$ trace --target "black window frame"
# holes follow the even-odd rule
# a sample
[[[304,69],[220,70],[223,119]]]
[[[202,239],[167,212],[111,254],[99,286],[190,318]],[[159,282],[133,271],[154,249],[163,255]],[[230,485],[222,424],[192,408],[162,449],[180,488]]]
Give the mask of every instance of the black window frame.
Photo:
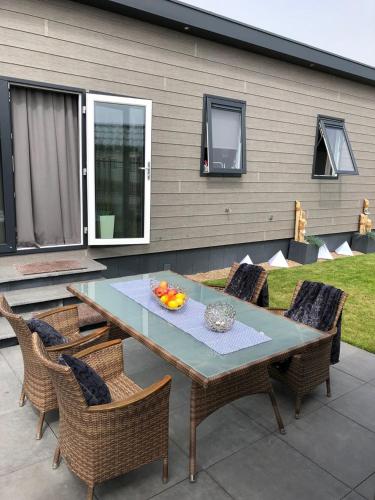
[[[202,137],[200,176],[214,176],[239,177],[247,172],[246,157],[246,101],[205,94],[203,97]],[[230,169],[226,172],[222,169],[218,169],[209,165],[209,158],[212,157],[212,107],[223,109],[236,111],[240,111],[241,115],[241,133],[242,137],[241,146],[241,169]],[[205,168],[205,164],[206,157],[207,155],[208,168],[208,173]]]
[[[312,178],[317,179],[338,180],[340,175],[359,175],[357,163],[353,152],[348,134],[345,125],[345,119],[338,118],[322,115],[318,115],[317,118],[316,137],[312,170]],[[329,139],[327,135],[326,128],[327,125],[331,127],[335,127],[340,129],[343,131],[353,165],[354,169],[353,171],[344,171],[337,168],[334,158]],[[324,142],[327,152],[329,161],[334,174],[330,175],[315,174],[317,157],[318,146],[321,140]]]

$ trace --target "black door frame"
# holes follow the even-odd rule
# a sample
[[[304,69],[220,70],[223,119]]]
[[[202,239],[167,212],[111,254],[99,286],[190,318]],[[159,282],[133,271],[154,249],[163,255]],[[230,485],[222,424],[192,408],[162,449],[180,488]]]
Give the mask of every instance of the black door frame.
[[[0,78],[0,151],[1,155],[0,162],[0,167],[2,170],[2,185],[0,187],[3,191],[4,207],[5,235],[5,242],[0,244],[0,253],[12,253],[16,251],[15,205],[14,183],[13,168],[12,145],[12,136],[8,82]]]
[[[22,254],[52,252],[60,251],[75,250],[87,248],[87,235],[84,229],[87,225],[87,191],[86,174],[87,170],[86,163],[86,116],[84,112],[86,105],[86,90],[78,88],[33,81],[0,76],[0,168],[2,168],[3,186],[0,186],[3,190],[4,196],[4,205],[5,225],[6,243],[0,245],[0,254]],[[81,122],[81,159],[82,169],[81,173],[82,181],[82,231],[83,237],[82,244],[78,245],[69,245],[56,247],[42,248],[34,248],[17,250],[16,233],[16,218],[14,177],[11,106],[10,90],[11,86],[23,86],[29,88],[33,88],[72,93],[80,96],[81,106],[80,112]]]

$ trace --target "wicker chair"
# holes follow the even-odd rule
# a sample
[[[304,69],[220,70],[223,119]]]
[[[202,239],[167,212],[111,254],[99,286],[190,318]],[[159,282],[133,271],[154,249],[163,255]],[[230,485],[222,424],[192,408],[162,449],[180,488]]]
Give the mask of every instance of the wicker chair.
[[[39,412],[39,418],[36,435],[36,439],[41,439],[45,416],[47,412],[58,408],[56,394],[48,372],[37,360],[32,349],[32,333],[22,316],[13,313],[4,296],[0,296],[0,315],[5,317],[11,325],[17,337],[22,353],[24,364],[24,379],[19,404],[23,407],[26,397]],[[55,309],[36,316],[51,325],[69,339],[69,343],[46,348],[51,358],[55,358],[62,353],[74,354],[80,350],[93,344],[107,340],[108,334],[108,326],[103,327],[86,336],[81,336],[79,332],[77,306],[73,305]]]
[[[39,361],[49,372],[57,393],[60,414],[59,429],[59,443],[54,456],[53,469],[59,465],[60,455],[65,459],[69,468],[88,485],[87,499],[92,500],[94,485],[116,477],[141,466],[159,459],[163,459],[163,482],[168,480],[168,449],[169,397],[172,377],[166,376],[161,380],[145,389],[138,387],[132,380],[125,376],[123,369],[123,353],[121,340],[109,341],[82,351],[76,356],[88,363],[105,381],[109,388],[113,401],[107,405],[87,406],[81,389],[70,368],[56,363],[51,360],[37,334],[33,334],[33,349]]]
[[[260,294],[267,279],[267,271],[263,270],[260,275],[252,296],[248,301],[249,302],[255,304],[257,303]],[[226,283],[224,287],[214,287],[220,290],[225,292],[225,290],[231,281],[234,275],[239,268],[240,264],[235,262],[232,265],[229,273],[227,279]]]
[[[272,377],[286,384],[294,393],[296,397],[295,406],[295,419],[300,417],[302,398],[319,385],[326,382],[327,397],[331,397],[330,376],[330,360],[333,338],[337,331],[337,323],[341,314],[348,295],[343,293],[338,306],[334,322],[330,331],[326,332],[319,343],[305,349],[303,353],[292,356],[290,363],[285,372],[272,364],[269,369]],[[303,281],[299,281],[296,285],[291,303],[292,306],[302,286]],[[273,308],[268,308],[272,313],[283,315],[287,309]]]

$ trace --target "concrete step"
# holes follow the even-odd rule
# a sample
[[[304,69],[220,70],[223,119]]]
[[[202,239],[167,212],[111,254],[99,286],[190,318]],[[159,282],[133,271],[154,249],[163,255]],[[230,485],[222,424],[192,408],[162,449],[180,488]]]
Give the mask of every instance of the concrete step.
[[[36,310],[36,306],[44,304],[42,308],[50,308],[60,306],[68,303],[74,301],[74,297],[66,288],[66,284],[60,284],[54,285],[36,287],[24,289],[18,289],[11,291],[4,292],[4,295],[14,312],[19,314],[25,312]]]
[[[63,256],[53,254],[53,256],[47,258],[39,255],[37,259],[24,256],[19,256],[19,261],[16,257],[1,259],[0,264],[0,292],[7,292],[34,287],[42,287],[67,283],[83,281],[87,281],[100,278],[107,267],[96,261],[85,256],[77,258],[73,255],[70,259],[80,260],[85,268],[81,269],[28,275],[24,275],[19,272],[16,267],[19,264],[52,260],[60,260],[69,258],[65,255]]]

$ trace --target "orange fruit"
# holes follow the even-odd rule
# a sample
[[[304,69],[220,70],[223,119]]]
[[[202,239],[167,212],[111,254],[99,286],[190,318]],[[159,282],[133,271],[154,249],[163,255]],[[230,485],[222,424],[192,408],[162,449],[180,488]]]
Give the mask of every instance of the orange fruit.
[[[170,289],[167,294],[169,294],[167,295],[171,298],[175,296],[177,292],[176,291],[175,289]]]

